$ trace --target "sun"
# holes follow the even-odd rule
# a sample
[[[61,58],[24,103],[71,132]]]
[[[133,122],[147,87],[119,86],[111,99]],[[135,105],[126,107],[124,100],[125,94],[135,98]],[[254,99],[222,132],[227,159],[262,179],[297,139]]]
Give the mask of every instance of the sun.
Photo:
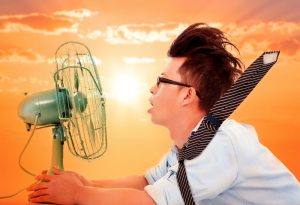
[[[122,103],[129,104],[134,103],[137,99],[139,91],[139,83],[136,76],[132,74],[127,73],[123,73],[121,74],[117,74],[114,80],[113,81],[113,88],[112,93],[114,98],[115,98]]]

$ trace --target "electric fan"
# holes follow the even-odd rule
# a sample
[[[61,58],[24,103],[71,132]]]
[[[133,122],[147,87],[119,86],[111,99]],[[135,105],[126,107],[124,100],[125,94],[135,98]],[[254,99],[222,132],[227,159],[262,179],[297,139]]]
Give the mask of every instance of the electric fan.
[[[69,150],[74,155],[86,159],[94,159],[103,155],[107,148],[107,139],[105,105],[105,100],[103,96],[100,80],[93,58],[89,50],[84,44],[77,42],[66,42],[59,47],[55,53],[56,67],[56,72],[54,73],[55,89],[40,92],[27,97],[21,102],[18,113],[27,125],[28,131],[32,125],[43,127],[53,126],[52,130],[53,134],[53,140],[51,166],[49,170],[53,167],[63,170],[63,145],[66,140]]]

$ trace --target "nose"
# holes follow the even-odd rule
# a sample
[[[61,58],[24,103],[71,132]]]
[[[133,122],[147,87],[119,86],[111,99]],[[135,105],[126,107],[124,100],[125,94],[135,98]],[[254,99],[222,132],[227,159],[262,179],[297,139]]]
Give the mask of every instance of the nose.
[[[155,94],[157,90],[158,86],[156,84],[154,85],[150,88],[150,92],[151,94]]]

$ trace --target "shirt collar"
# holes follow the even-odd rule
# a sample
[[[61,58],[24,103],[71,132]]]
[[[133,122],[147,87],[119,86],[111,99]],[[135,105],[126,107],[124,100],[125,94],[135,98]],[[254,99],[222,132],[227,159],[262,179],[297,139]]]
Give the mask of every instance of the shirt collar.
[[[201,118],[199,122],[197,124],[193,129],[192,132],[193,132],[197,131],[200,126],[200,125],[203,120],[203,118]]]

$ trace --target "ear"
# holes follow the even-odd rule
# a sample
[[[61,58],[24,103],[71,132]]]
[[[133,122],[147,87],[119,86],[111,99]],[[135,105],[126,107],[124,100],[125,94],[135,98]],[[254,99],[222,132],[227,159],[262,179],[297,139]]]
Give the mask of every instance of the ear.
[[[181,103],[182,106],[185,106],[190,104],[196,101],[198,98],[196,94],[196,92],[194,88],[192,87],[188,87],[190,88],[186,88],[181,91],[185,91],[183,93],[183,97]]]

